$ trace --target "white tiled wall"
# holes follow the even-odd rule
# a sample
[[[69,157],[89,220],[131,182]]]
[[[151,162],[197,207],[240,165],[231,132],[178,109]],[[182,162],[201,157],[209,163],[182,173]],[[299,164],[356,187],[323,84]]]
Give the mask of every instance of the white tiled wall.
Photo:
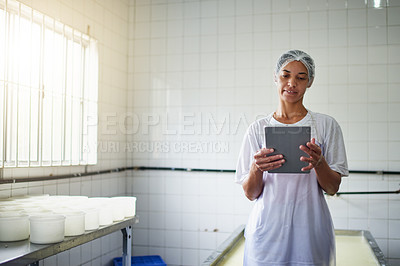
[[[381,1],[381,8],[373,8],[377,1],[351,0],[201,0],[137,0],[130,2],[129,59],[129,111],[135,115],[132,124],[135,130],[128,140],[135,148],[127,155],[132,164],[138,166],[234,169],[242,137],[247,126],[255,119],[271,112],[276,108],[277,98],[272,76],[274,63],[279,55],[287,49],[304,49],[316,60],[316,80],[305,97],[305,105],[313,111],[330,114],[338,120],[343,130],[351,170],[381,170],[398,171],[400,167],[399,145],[400,111],[400,1]],[[135,229],[134,254],[160,254],[170,265],[199,265],[237,225],[245,223],[252,204],[246,200],[239,186],[233,184],[233,175],[224,173],[175,172],[164,171],[133,172],[132,179],[128,179],[128,187],[138,198],[138,210],[141,221]],[[387,195],[356,195],[327,198],[336,228],[370,230],[392,265],[400,265],[399,211],[400,199],[398,194]],[[400,175],[353,175],[343,180],[340,191],[398,190],[400,185]],[[202,147],[203,143],[212,146],[208,150]]]
[[[305,102],[308,109],[333,115],[343,127],[350,169],[399,171],[400,167],[399,113],[400,109],[400,1],[388,0],[381,9],[373,9],[373,0],[129,0],[92,0],[78,1],[56,0],[52,1],[22,1],[28,5],[83,32],[90,26],[90,34],[99,40],[100,64],[99,125],[99,142],[103,145],[99,155],[99,164],[92,169],[105,169],[129,165],[224,169],[233,169],[244,131],[253,120],[274,110],[277,100],[272,74],[276,58],[285,50],[293,48],[305,50],[313,56],[317,65],[316,79],[306,96]],[[0,185],[0,197],[39,193],[102,196],[132,194],[138,197],[137,206],[140,222],[134,229],[134,255],[160,254],[169,265],[198,265],[239,225],[246,222],[252,203],[246,200],[240,187],[232,183],[233,174],[223,173],[155,171],[136,171],[132,172],[55,181]],[[346,196],[327,198],[336,228],[370,230],[392,265],[400,265],[400,197],[396,195]],[[109,265],[112,258],[121,255],[121,233],[117,233],[41,261],[42,265]],[[398,190],[400,176],[352,175],[342,181],[341,191],[382,190]],[[49,173],[48,169],[27,169],[6,172],[8,177]],[[56,174],[65,174],[72,170],[58,169]]]

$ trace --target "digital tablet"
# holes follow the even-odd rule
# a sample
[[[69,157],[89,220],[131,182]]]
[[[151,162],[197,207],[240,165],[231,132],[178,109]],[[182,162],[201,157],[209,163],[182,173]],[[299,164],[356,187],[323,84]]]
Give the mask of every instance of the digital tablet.
[[[279,127],[281,126],[274,127],[270,127],[265,127],[266,148],[274,148],[274,152],[270,155],[283,154],[285,161],[281,167],[267,172],[274,173],[309,173],[309,171],[301,171],[302,168],[308,166],[307,162],[300,161],[300,157],[303,156],[310,157],[306,153],[299,149],[299,145],[306,145],[306,143],[310,141],[311,137],[311,127],[301,127],[289,126]]]

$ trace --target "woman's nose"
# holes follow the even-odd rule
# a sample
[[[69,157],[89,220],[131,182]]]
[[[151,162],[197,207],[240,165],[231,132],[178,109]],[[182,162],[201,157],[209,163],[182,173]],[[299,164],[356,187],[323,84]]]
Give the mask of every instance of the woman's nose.
[[[294,87],[296,87],[297,83],[296,84],[296,79],[294,78],[290,78],[288,82],[289,86]]]

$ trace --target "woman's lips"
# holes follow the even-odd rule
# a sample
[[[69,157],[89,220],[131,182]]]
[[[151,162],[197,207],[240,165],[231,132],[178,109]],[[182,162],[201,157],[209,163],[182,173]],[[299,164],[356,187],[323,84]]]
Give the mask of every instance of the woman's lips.
[[[285,91],[285,92],[291,95],[293,95],[297,93],[296,91],[286,90]]]

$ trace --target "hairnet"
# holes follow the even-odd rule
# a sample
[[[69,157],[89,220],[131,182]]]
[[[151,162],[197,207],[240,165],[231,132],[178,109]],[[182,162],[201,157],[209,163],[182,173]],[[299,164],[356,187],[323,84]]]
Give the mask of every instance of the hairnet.
[[[306,53],[302,51],[298,50],[289,50],[281,55],[277,62],[275,70],[275,74],[278,75],[279,71],[285,66],[289,63],[293,61],[298,61],[302,62],[305,67],[307,68],[308,76],[309,82],[308,80],[308,84],[309,86],[312,82],[315,74],[315,67],[314,60]]]

